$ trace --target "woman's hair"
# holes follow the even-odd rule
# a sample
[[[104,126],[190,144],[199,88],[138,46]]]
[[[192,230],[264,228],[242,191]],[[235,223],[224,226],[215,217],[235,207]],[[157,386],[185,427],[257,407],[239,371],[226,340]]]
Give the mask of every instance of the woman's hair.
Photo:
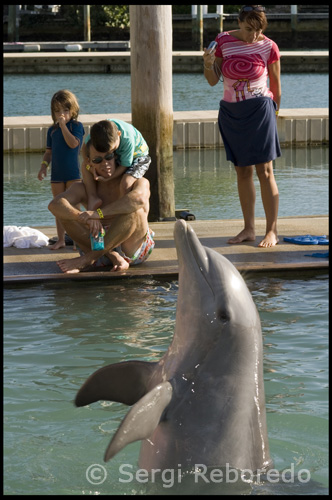
[[[68,90],[60,90],[54,94],[51,100],[51,113],[54,125],[56,122],[55,112],[59,105],[65,108],[68,108],[71,114],[71,119],[77,120],[79,112],[79,105],[76,96]]]
[[[113,121],[107,120],[103,120],[94,124],[91,128],[90,133],[91,143],[96,150],[100,152],[107,152],[111,149],[118,137],[118,129],[116,125]]]
[[[260,30],[263,32],[266,28],[268,24],[264,10],[265,10],[263,6],[257,5],[244,5],[240,10],[238,18],[240,22],[246,22],[250,26],[256,31]],[[252,6],[252,10],[245,10],[245,8],[248,8]],[[261,8],[263,10],[258,10]]]

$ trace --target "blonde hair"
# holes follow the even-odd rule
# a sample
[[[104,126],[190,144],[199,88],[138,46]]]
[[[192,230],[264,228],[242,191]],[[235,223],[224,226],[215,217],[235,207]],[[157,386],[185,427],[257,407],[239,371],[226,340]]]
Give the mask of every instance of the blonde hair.
[[[68,108],[71,114],[71,119],[77,120],[79,112],[79,105],[76,97],[73,93],[68,90],[60,90],[54,94],[51,100],[51,114],[54,124],[56,124],[55,112],[59,104],[63,107]]]
[[[247,11],[242,10],[245,7],[262,7],[257,5],[252,5],[248,6],[243,6],[240,11],[238,18],[240,22],[246,22],[250,26],[256,31],[261,31],[263,32],[266,28],[268,24],[266,16],[264,11],[253,10]]]

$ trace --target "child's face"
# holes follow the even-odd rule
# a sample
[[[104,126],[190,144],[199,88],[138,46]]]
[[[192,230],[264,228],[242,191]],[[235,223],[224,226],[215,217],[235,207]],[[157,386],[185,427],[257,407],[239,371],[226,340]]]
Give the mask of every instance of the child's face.
[[[110,149],[110,151],[102,153],[97,151],[92,145],[90,145],[89,152],[89,157],[92,164],[95,168],[97,175],[106,178],[110,178],[114,174],[116,167],[114,149]]]
[[[71,117],[71,113],[69,109],[63,106],[59,105],[57,105],[54,110],[54,114],[56,119],[56,123],[58,123],[60,118],[61,118],[67,123],[70,121]]]

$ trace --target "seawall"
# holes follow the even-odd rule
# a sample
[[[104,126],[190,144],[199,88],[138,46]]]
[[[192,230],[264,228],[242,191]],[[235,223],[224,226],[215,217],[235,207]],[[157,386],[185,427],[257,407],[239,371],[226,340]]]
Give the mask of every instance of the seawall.
[[[329,115],[328,108],[302,108],[300,109],[281,109],[277,123],[280,142],[282,146],[328,145],[329,141]],[[173,145],[174,149],[197,148],[211,148],[224,147],[218,128],[218,110],[208,110],[206,111],[182,111],[174,112]],[[27,116],[23,117],[5,117],[3,128],[3,152],[40,152],[45,150],[47,130],[52,124],[51,118],[47,116]],[[131,113],[124,114],[80,115],[79,119],[83,123],[86,133],[90,132],[90,127],[96,122],[106,118],[117,118],[131,123]]]

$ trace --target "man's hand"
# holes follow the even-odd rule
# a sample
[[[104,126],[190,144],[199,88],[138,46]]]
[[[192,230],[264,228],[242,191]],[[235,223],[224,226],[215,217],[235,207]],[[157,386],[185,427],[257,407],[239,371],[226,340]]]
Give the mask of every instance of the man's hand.
[[[103,227],[100,221],[100,220],[89,219],[87,223],[89,227],[90,230],[90,234],[95,238],[97,238],[100,232],[102,231]]]
[[[89,210],[81,212],[78,216],[78,221],[82,223],[87,224],[90,219],[94,218],[94,219],[99,218],[98,214],[95,211]]]
[[[99,233],[102,229],[103,227],[100,221],[98,213],[95,211],[91,211],[87,210],[89,211],[84,211],[79,214],[77,219],[80,223],[88,225],[91,234],[95,237],[97,237]]]

